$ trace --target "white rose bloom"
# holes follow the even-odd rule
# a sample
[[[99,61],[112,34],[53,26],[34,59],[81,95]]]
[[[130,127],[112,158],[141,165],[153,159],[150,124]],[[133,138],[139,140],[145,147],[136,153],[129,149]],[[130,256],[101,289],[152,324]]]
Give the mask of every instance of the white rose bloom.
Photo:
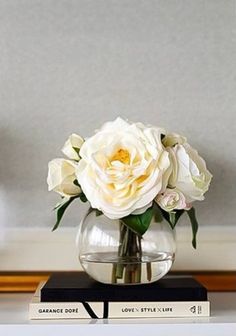
[[[165,147],[172,147],[178,144],[182,144],[181,145],[187,142],[187,139],[183,136],[176,133],[170,133],[166,135],[165,136],[162,142]]]
[[[50,161],[48,165],[48,178],[47,176],[48,190],[50,191],[52,190],[58,193],[62,196],[66,197],[70,196],[69,197],[78,195],[81,191],[81,189],[73,183],[76,178],[75,173],[76,164],[72,161],[63,159],[55,159],[51,161]]]
[[[199,156],[198,152],[191,147],[187,142],[182,144],[178,144],[173,147],[166,148],[170,154],[170,158],[172,165],[172,174],[170,175],[169,184],[172,188],[175,187],[184,194],[187,203],[190,203],[196,200],[204,200],[204,193],[208,190],[212,177],[211,173],[207,170],[205,161]]]
[[[81,147],[84,141],[84,139],[78,135],[74,134],[71,134],[68,139],[65,143],[62,149],[62,151],[69,159],[78,160],[80,159],[78,152],[78,151]]]
[[[164,193],[158,195],[155,199],[155,200],[160,207],[164,210],[168,212],[174,211],[175,210],[188,209],[188,204],[187,206],[186,201],[184,195],[179,190],[175,189],[171,189],[167,188]]]
[[[165,150],[161,142],[161,136],[165,131],[159,128],[153,127],[147,127],[140,123],[131,124],[118,117],[115,121],[106,123],[95,135],[87,139],[82,146],[80,152],[81,159],[76,170],[76,175],[83,191],[93,208],[97,208],[110,218],[114,219],[124,217],[132,213],[143,213],[152,203],[157,194],[166,188],[169,176],[167,172],[170,165],[169,154]]]

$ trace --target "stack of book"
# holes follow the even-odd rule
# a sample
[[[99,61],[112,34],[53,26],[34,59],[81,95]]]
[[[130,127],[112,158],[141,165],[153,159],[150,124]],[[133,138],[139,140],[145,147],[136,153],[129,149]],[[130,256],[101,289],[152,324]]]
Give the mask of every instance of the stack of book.
[[[210,315],[210,306],[207,296],[207,290],[201,284],[191,277],[177,276],[167,276],[157,282],[146,285],[129,285],[125,286],[101,284],[91,279],[86,273],[80,272],[75,272],[71,273],[57,273],[52,275],[46,283],[41,283],[32,300],[29,307],[29,315],[30,319],[60,319],[113,318],[148,318],[171,317],[204,317]]]

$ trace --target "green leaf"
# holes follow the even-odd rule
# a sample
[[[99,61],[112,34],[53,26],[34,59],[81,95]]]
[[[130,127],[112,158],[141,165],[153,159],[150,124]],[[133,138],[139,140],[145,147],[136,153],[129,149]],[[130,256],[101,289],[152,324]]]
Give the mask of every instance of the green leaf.
[[[86,203],[88,201],[87,198],[83,192],[82,191],[79,195],[80,200],[84,203]]]
[[[76,147],[72,147],[78,155],[80,158],[79,152],[80,154],[80,148]]]
[[[53,210],[57,210],[59,208],[71,198],[69,197],[62,197],[61,201],[57,203],[53,209]]]
[[[170,220],[169,213],[165,211],[161,208],[159,207],[160,210],[164,219],[169,223],[173,230],[174,226],[173,228],[172,224]]]
[[[198,229],[198,223],[196,218],[195,209],[192,207],[190,210],[186,211],[189,217],[191,223],[192,229],[192,237],[193,235],[192,241],[192,245],[196,250],[196,237]]]
[[[185,211],[186,210],[176,210],[175,213],[175,218],[174,227],[175,227],[180,218]]]
[[[73,184],[79,187],[80,187],[80,186],[77,179],[76,178],[73,182]]]
[[[177,210],[169,212],[164,211],[161,207],[160,209],[163,216],[168,222],[172,228],[173,229],[174,229],[178,221],[184,212],[186,210]]]
[[[165,134],[161,134],[161,141],[165,138]]]
[[[154,214],[154,218],[156,223],[159,223],[163,221],[163,217],[160,207],[156,204],[158,203],[154,202],[153,207]]]
[[[81,189],[81,192],[78,196],[83,203],[86,203],[88,201],[86,196],[85,195]],[[77,179],[76,178],[73,182],[73,184],[81,188],[80,184],[79,184]]]
[[[95,213],[96,217],[101,216],[103,214],[100,210],[96,209],[95,208]]]
[[[151,220],[153,216],[153,209],[154,208],[150,207],[142,214],[138,215],[130,215],[126,217],[122,218],[122,220],[126,226],[127,226],[133,231],[137,234],[141,236],[146,232],[149,227]]]
[[[170,212],[169,213],[169,219],[172,227],[174,228],[176,224],[176,212],[174,211]]]
[[[57,212],[57,219],[56,223],[53,228],[52,231],[55,231],[58,227],[63,216],[65,211],[67,208],[71,203],[74,199],[78,198],[78,196],[74,197],[72,197],[68,199],[64,202],[60,203],[62,204],[56,208]]]

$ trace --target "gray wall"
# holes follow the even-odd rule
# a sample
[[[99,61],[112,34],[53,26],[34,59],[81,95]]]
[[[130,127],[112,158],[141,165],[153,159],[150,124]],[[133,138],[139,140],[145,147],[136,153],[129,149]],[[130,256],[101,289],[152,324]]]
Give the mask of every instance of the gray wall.
[[[226,0],[204,1],[99,0],[88,1],[56,0],[39,1],[31,0],[0,0],[0,195],[1,223],[8,227],[21,226],[34,227],[51,226],[55,220],[51,209],[59,197],[46,191],[47,161],[55,157],[61,156],[60,149],[69,134],[75,132],[87,136],[106,120],[112,120],[118,115],[137,121],[152,123],[185,134],[206,160],[214,176],[212,186],[205,202],[198,203],[199,220],[202,225],[234,225],[236,201],[235,182],[236,151],[235,146],[236,120],[235,116],[236,98],[236,28],[235,1]],[[68,226],[76,224],[81,216],[81,209],[74,204],[64,222]]]

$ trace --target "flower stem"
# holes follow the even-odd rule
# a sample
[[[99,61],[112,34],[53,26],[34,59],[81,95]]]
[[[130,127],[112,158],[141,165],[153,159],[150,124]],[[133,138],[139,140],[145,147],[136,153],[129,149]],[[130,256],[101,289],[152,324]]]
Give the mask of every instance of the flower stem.
[[[147,274],[147,280],[150,281],[151,281],[152,277],[152,273],[151,262],[147,262],[146,266]]]
[[[142,261],[142,250],[141,239],[143,239],[131,230],[120,220],[120,242],[118,250],[118,262],[113,264],[112,277],[112,283],[116,283],[120,280],[123,280],[123,283],[127,284],[136,283],[141,283]]]

